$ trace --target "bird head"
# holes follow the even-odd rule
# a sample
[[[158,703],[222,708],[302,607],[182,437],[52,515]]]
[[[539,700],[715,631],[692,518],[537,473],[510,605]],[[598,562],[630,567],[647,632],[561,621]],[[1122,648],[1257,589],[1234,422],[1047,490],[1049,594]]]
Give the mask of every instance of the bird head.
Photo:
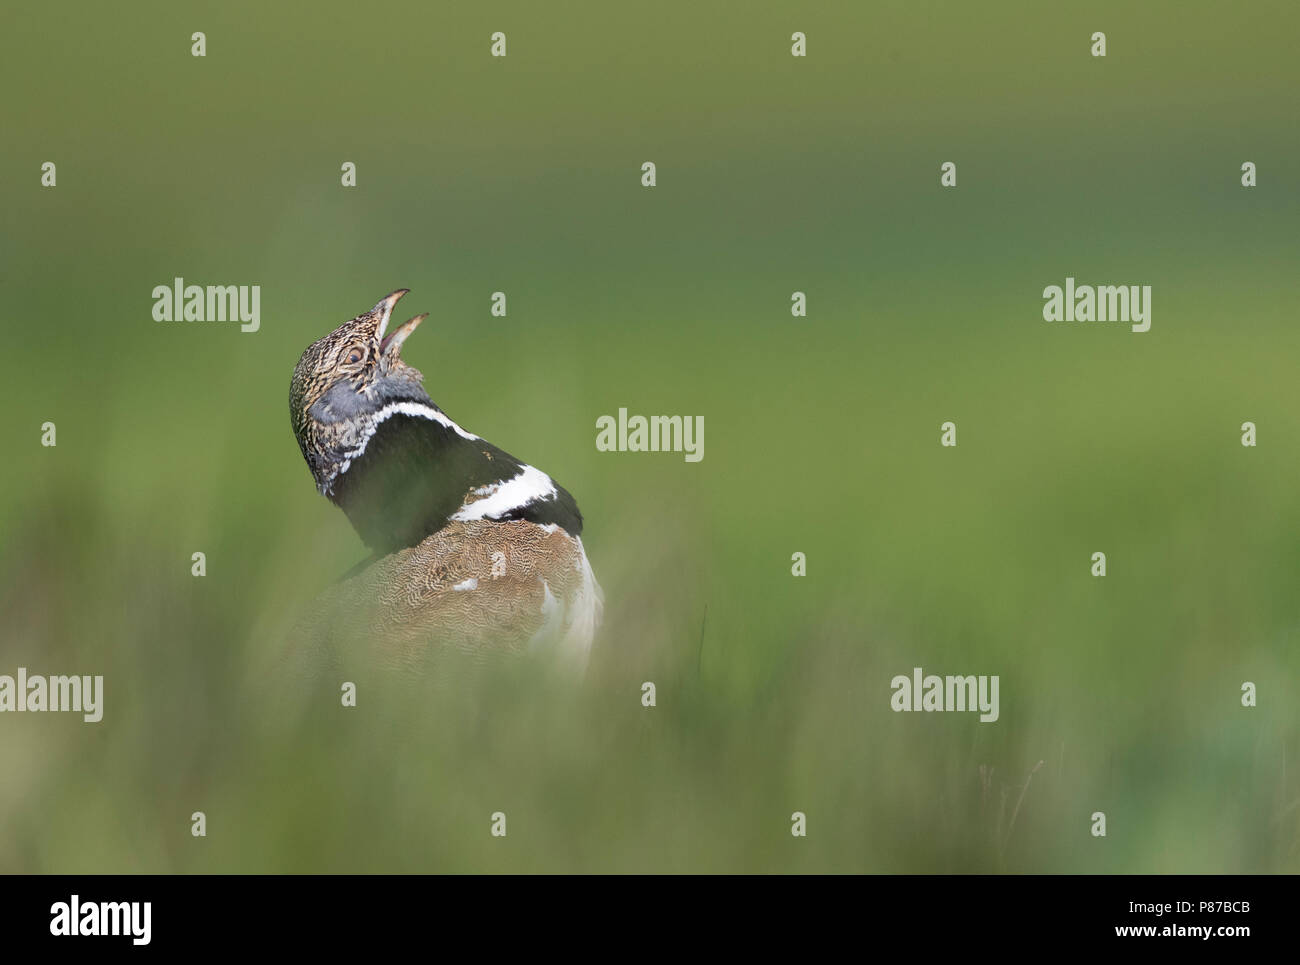
[[[374,308],[350,320],[306,348],[295,368],[290,391],[290,415],[296,439],[321,491],[328,494],[333,481],[374,431],[378,416],[388,406],[405,401],[429,404],[420,372],[400,359],[403,343],[427,315],[417,315],[389,332],[392,309],[408,290],[400,289],[383,298]]]

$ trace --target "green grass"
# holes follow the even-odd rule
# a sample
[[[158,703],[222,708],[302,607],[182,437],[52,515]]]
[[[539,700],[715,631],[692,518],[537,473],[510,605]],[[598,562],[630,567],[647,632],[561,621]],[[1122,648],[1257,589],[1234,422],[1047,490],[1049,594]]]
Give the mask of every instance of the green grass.
[[[0,716],[0,871],[473,871],[1294,872],[1300,869],[1300,655],[1300,402],[1294,374],[1297,140],[1292,117],[1294,8],[1264,5],[1226,32],[1216,5],[1156,4],[1138,18],[1114,4],[1086,17],[999,7],[975,22],[906,5],[822,10],[803,28],[778,4],[736,23],[721,4],[692,5],[699,31],[575,8],[562,21],[510,6],[489,24],[468,13],[410,22],[381,2],[371,26],[400,25],[393,51],[365,72],[342,21],[299,22],[270,11],[246,31],[236,10],[183,18],[166,8],[125,33],[87,6],[59,66],[44,63],[50,14],[27,10],[0,50],[15,68],[49,75],[13,105],[0,191],[11,224],[0,237],[8,359],[0,514],[0,672],[103,673],[106,717]],[[452,682],[392,679],[355,660],[359,707],[342,709],[335,678],[303,688],[280,676],[278,646],[304,605],[364,554],[345,517],[315,493],[287,423],[288,378],[305,344],[401,285],[410,311],[433,313],[405,348],[436,401],[465,426],[551,473],[575,494],[588,521],[584,541],[606,595],[606,622],[585,682],[563,683],[529,660]],[[1040,290],[1065,278],[1154,286],[1152,332],[1042,323]],[[179,274],[196,283],[262,284],[262,331],[152,322],[149,291]],[[1001,676],[1001,718],[890,712],[889,680],[913,669]],[[618,410],[705,416],[705,458],[596,452],[595,418]],[[512,31],[510,61],[494,74],[471,43],[498,28]],[[1075,58],[1098,19],[1112,32],[1107,63]],[[789,65],[784,37],[808,29],[814,57]],[[188,33],[207,27],[208,62],[188,58]],[[959,163],[959,188],[938,190],[939,161]],[[1260,188],[1236,187],[1245,158],[1260,163]],[[40,161],[59,162],[58,188],[38,187]],[[637,186],[644,159],[659,161],[659,188]],[[635,36],[636,56],[614,58],[602,44]],[[358,161],[356,191],[338,187],[338,165]],[[791,291],[809,293],[809,318],[789,317]],[[493,290],[509,293],[509,317],[488,316]],[[958,423],[958,448],[938,446],[945,420]],[[507,812],[508,838],[489,836],[492,812]],[[1260,426],[1257,449],[1238,443],[1245,420]],[[57,448],[38,445],[44,421],[58,423]],[[808,837],[789,835],[794,810],[808,814]],[[207,838],[189,835],[194,810],[207,813]],[[1109,575],[1089,576],[1095,550],[1107,552]],[[1239,705],[1245,680],[1258,684],[1258,707]],[[1090,836],[1092,812],[1106,812],[1108,837]],[[807,553],[808,576],[790,576],[792,552]],[[189,575],[196,550],[207,553],[207,577]],[[657,707],[639,702],[645,680],[657,683]]]

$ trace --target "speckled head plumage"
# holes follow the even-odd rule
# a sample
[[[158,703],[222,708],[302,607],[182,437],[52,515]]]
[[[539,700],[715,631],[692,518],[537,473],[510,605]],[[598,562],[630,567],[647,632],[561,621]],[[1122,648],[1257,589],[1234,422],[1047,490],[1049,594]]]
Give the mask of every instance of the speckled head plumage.
[[[296,439],[321,491],[327,493],[339,472],[374,425],[374,418],[390,404],[404,400],[432,405],[422,385],[423,375],[400,358],[403,343],[427,315],[418,315],[388,332],[393,307],[408,290],[400,289],[383,298],[373,309],[357,316],[311,344],[303,353],[295,368],[290,389],[290,415]]]

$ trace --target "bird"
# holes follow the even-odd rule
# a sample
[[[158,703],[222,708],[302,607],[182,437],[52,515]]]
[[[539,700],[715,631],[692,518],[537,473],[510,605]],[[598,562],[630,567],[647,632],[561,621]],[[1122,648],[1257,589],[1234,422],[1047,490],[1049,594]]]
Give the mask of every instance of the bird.
[[[318,598],[299,634],[315,635],[319,653],[360,647],[388,666],[423,669],[440,651],[452,650],[481,657],[541,650],[580,673],[586,668],[605,600],[582,543],[583,517],[573,496],[549,475],[463,428],[429,398],[422,373],[402,359],[402,346],[428,315],[420,314],[390,330],[392,310],[409,289],[397,289],[366,311],[310,344],[294,367],[289,400],[292,430],[319,492],[344,512],[371,555]]]

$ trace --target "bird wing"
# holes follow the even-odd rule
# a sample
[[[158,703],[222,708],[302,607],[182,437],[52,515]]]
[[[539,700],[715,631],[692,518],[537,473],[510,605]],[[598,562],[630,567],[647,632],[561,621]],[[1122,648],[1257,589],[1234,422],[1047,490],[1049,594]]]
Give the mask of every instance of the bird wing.
[[[450,523],[414,546],[383,557],[322,593],[294,634],[319,659],[331,662],[360,651],[370,652],[378,664],[420,672],[449,649],[480,657],[523,651],[559,638],[575,640],[584,662],[599,615],[600,597],[580,540],[559,528],[522,521],[474,521]]]

